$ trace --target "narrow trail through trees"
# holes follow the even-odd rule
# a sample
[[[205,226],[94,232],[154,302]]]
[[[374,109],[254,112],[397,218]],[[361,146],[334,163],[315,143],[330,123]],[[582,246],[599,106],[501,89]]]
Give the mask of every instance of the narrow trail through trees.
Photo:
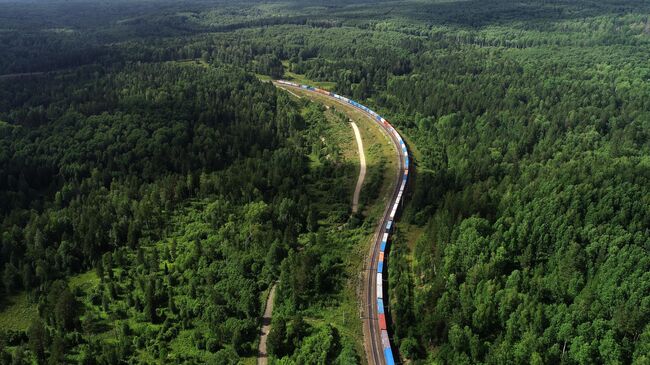
[[[260,340],[258,348],[258,354],[257,365],[265,365],[268,363],[267,340],[271,327],[271,323],[275,292],[277,284],[274,284],[271,289],[268,296],[262,321],[262,325],[260,333]]]

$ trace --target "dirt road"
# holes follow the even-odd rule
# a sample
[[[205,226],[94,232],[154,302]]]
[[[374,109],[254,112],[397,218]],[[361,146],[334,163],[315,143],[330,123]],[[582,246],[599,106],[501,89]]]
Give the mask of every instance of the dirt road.
[[[264,315],[262,321],[262,327],[260,333],[260,341],[258,349],[258,354],[257,365],[265,365],[268,363],[267,344],[267,340],[271,327],[271,323],[274,300],[275,295],[276,285],[274,285],[271,289],[266,303]]]
[[[361,135],[356,123],[352,122],[351,121],[351,125],[354,131],[358,147],[359,152],[360,166],[360,171],[356,186],[353,197],[352,212],[355,213],[358,211],[359,199],[362,186],[365,178],[366,172],[366,162],[362,139]]]

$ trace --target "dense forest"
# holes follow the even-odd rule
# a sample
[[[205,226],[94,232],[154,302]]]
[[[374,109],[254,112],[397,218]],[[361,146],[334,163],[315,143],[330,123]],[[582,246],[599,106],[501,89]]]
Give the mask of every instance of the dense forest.
[[[249,2],[219,1],[34,1],[27,3],[0,2],[0,230],[0,310],[8,311],[21,295],[38,313],[23,330],[0,328],[0,363],[194,363],[237,364],[253,357],[265,291],[278,280],[278,296],[269,347],[273,364],[351,364],[363,361],[362,347],[346,327],[317,314],[338,305],[352,278],[345,267],[374,222],[371,216],[348,217],[346,177],[355,173],[336,147],[322,142],[336,116],[308,102],[290,98],[259,79],[283,77],[333,83],[336,92],[355,98],[387,116],[408,139],[417,168],[390,253],[389,282],[392,339],[404,364],[644,364],[650,361],[650,70],[650,3],[643,1],[357,1]]]
[[[286,311],[291,316],[336,294],[344,275],[336,267],[337,256],[316,243],[327,239],[327,233],[319,231],[320,219],[324,226],[345,223],[349,196],[340,171],[349,171],[319,139],[323,134],[323,108],[292,102],[286,94],[277,92],[273,86],[230,66],[189,62],[130,65],[113,69],[86,65],[72,73],[3,82],[2,163],[2,298],[26,292],[38,308],[38,317],[31,320],[27,331],[5,330],[2,337],[2,363],[58,363],[111,364],[122,362],[231,363],[255,354],[262,292],[282,275],[301,281],[294,286],[279,288],[283,295],[297,298]],[[355,344],[339,338],[331,340],[330,356],[343,356],[342,364],[358,361]],[[320,330],[305,323],[300,326],[300,341],[319,338]],[[321,200],[307,190],[329,178],[330,184]],[[298,342],[276,351],[292,355]],[[314,155],[320,166],[311,169],[308,155]],[[308,348],[294,356],[313,357]]]

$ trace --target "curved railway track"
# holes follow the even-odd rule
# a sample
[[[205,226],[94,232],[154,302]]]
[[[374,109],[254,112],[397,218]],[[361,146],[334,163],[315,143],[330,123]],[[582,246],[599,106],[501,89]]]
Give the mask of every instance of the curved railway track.
[[[352,106],[364,113],[379,125],[384,132],[390,139],[395,149],[399,168],[396,172],[394,189],[390,200],[387,204],[375,231],[366,264],[365,279],[362,298],[363,302],[364,334],[365,347],[369,364],[374,365],[395,365],[393,350],[388,337],[383,301],[383,283],[386,270],[384,269],[386,249],[393,222],[398,212],[407,183],[409,168],[409,155],[403,139],[387,120],[368,108],[352,100],[328,91],[305,85],[300,85],[290,82],[280,80],[273,83],[284,88],[296,88],[318,93],[331,98],[339,103]]]

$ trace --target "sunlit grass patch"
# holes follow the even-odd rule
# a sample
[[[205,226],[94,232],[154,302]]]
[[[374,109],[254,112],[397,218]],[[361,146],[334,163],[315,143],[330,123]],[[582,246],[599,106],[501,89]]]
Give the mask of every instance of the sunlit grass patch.
[[[27,293],[22,293],[10,296],[6,300],[6,304],[0,312],[0,330],[25,331],[27,330],[32,320],[33,319],[38,317],[37,304],[29,302],[29,298]]]

